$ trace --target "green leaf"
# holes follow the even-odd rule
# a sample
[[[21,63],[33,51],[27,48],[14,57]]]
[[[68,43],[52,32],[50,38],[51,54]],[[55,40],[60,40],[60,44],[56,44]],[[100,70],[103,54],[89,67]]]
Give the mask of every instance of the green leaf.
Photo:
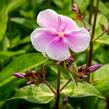
[[[28,19],[24,18],[20,18],[16,17],[18,18],[11,18],[11,21],[26,27],[31,29],[35,29],[36,28],[36,24],[35,21]]]
[[[48,88],[49,87],[44,84],[40,84],[39,86],[32,85],[30,86],[26,86],[18,90],[17,89],[15,96],[11,99],[24,99],[31,102],[38,103],[48,103],[53,100],[55,96],[54,95],[50,89]]]
[[[104,95],[109,95],[109,64],[107,64],[103,66],[102,67],[92,74],[91,81],[96,88]]]
[[[6,9],[6,0],[1,0],[0,3],[0,42],[2,40],[5,34],[7,26],[8,16]]]
[[[98,14],[97,18],[96,27],[97,29],[100,25],[101,24],[105,26],[108,26],[108,18],[102,14]],[[104,22],[101,22],[102,21]]]
[[[31,40],[30,41],[30,36],[27,36],[21,39],[19,36],[17,37],[12,40],[12,43],[11,48],[16,47],[20,45],[29,43]],[[16,44],[16,42],[17,42],[17,43]]]
[[[0,0],[0,13],[6,9],[6,2],[8,1],[4,0]]]
[[[103,32],[102,28],[101,28],[101,24],[108,28],[108,18],[105,16],[101,14],[100,14],[97,16],[97,22],[96,22],[96,32],[95,32],[95,38],[96,40],[95,40],[98,43],[109,45],[109,35],[106,33],[105,34],[102,34]],[[101,21],[103,21],[102,23]],[[98,36],[99,38],[97,38]],[[102,35],[101,35],[102,34]],[[101,36],[100,35],[101,35]],[[100,36],[100,37],[99,36]],[[96,39],[97,38],[97,39]]]
[[[23,50],[19,50],[17,51],[4,51],[0,52],[0,60],[2,60],[13,56],[18,55],[25,54],[27,52]]]
[[[12,76],[13,73],[18,72],[24,71],[31,68],[38,66],[44,63],[45,63],[46,59],[41,55],[38,53],[29,53],[31,54],[27,54],[20,56],[17,58],[12,62],[5,68],[4,69],[4,70],[0,72],[0,86],[1,86],[10,81],[14,79],[13,74]]]
[[[63,89],[62,93],[70,97],[81,97],[92,96],[96,96],[100,98],[104,98],[103,97],[101,94],[95,87],[88,83],[84,82],[79,82],[77,85],[73,84],[72,83],[72,82],[68,84],[66,88],[65,86],[65,89]]]
[[[24,80],[23,79],[19,79],[15,78],[13,80],[9,78],[10,79],[7,79],[8,82],[4,85],[0,87],[0,101],[4,101],[8,99],[9,98],[11,93],[12,93],[14,89],[20,86],[20,84],[24,82]]]
[[[53,1],[58,7],[63,8],[64,6],[64,2],[63,4],[62,0],[53,0]]]
[[[81,12],[87,11],[86,10],[90,2],[90,0],[76,0],[75,2],[79,5]]]
[[[13,0],[8,4],[7,8],[7,11],[10,12],[11,12],[18,8],[26,2],[26,0]]]
[[[4,103],[4,101],[0,101],[0,106],[1,108]]]
[[[100,12],[107,16],[108,18],[109,14],[109,10],[107,6],[101,1],[99,3],[99,8]]]
[[[1,42],[1,50],[3,51],[7,51],[10,45],[8,44],[10,44],[9,39],[6,35]]]
[[[96,26],[95,37],[99,36],[103,31],[101,27],[101,25],[105,25],[103,26],[108,27],[108,21],[107,17],[102,14],[98,14],[97,19]],[[101,22],[102,21],[104,22]]]
[[[109,35],[106,33],[103,35],[98,39],[95,41],[98,43],[109,45]]]

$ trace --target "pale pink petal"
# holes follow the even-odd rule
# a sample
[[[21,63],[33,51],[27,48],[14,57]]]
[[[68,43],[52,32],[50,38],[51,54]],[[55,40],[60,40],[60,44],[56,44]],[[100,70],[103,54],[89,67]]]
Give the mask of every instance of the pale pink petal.
[[[61,26],[61,29],[65,32],[71,32],[73,30],[79,29],[79,28],[75,22],[75,21],[68,17],[60,15],[61,22],[62,22],[60,26]]]
[[[63,41],[64,40],[60,38],[56,38],[58,39],[55,39],[49,43],[47,47],[46,52],[49,58],[50,57],[52,59],[56,60],[61,61],[65,60],[70,57],[70,55],[68,47]]]
[[[85,29],[81,29],[78,31],[73,31],[70,33],[65,35],[65,39],[67,44],[68,44],[70,49],[75,52],[80,52],[85,50],[85,48],[86,50],[90,42],[90,37],[89,32]]]
[[[38,15],[37,20],[37,24],[38,22],[39,26],[44,27],[55,27],[57,23],[58,18],[58,14],[54,11],[50,9],[48,9],[41,11]]]
[[[46,46],[47,48],[48,42],[49,44],[51,40],[52,41],[55,36],[54,35],[53,31],[51,30],[49,30],[45,28],[38,28],[36,29],[32,32],[31,37],[32,44],[36,50],[41,52],[45,52]]]

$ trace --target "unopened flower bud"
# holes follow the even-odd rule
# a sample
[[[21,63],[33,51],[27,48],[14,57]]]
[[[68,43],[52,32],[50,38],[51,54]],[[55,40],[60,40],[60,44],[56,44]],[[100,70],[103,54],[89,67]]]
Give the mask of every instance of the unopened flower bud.
[[[66,61],[70,64],[72,64],[74,61],[74,59],[71,55]]]
[[[94,72],[102,66],[102,64],[96,64],[91,66],[87,69],[91,72]]]
[[[84,18],[84,15],[82,14],[78,5],[77,4],[73,4],[72,9],[74,11],[76,15],[76,19],[81,20],[81,22]]]
[[[18,73],[20,72],[12,74],[18,78],[23,78],[27,80],[27,84],[29,85],[30,84],[34,84],[38,85],[43,82],[43,81],[45,78],[43,72],[46,70],[44,69],[40,72],[29,70],[28,70],[24,73]]]
[[[78,72],[86,72],[86,64],[83,65],[79,67],[78,68]]]
[[[79,14],[81,13],[78,5],[77,4],[73,4],[72,9],[74,11]]]
[[[21,73],[13,73],[15,74],[12,74],[18,78],[25,78],[25,74]]]
[[[96,64],[89,67],[86,66],[86,64],[83,65],[78,68],[78,75],[77,76],[81,79],[86,78],[90,76],[90,74],[94,72],[102,66],[102,64]]]
[[[74,58],[71,56],[66,60],[67,64],[66,65],[69,70],[72,71],[72,65],[74,61]]]

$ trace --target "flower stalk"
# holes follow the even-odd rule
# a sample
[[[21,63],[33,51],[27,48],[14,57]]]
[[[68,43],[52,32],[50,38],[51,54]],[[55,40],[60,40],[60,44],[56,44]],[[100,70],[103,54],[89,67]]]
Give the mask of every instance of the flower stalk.
[[[92,40],[95,41],[101,37],[105,34],[104,30],[101,34],[94,39]]]
[[[61,92],[71,81],[71,80],[70,78],[60,90]]]
[[[93,8],[93,4],[94,0],[90,0],[90,4],[89,13],[89,23],[91,26],[92,16]]]
[[[93,41],[95,34],[95,30],[97,17],[98,10],[99,4],[99,0],[97,0],[96,3],[95,11],[94,20],[93,24],[92,31],[91,39],[89,52],[88,63],[87,65],[88,67],[91,66],[92,62],[93,48]]]
[[[60,70],[58,70],[57,81],[57,87],[56,96],[56,100],[55,109],[59,109],[59,105],[60,97],[60,74],[61,74]]]
[[[54,90],[46,80],[44,80],[44,82],[54,94],[55,96],[56,94],[56,92]]]

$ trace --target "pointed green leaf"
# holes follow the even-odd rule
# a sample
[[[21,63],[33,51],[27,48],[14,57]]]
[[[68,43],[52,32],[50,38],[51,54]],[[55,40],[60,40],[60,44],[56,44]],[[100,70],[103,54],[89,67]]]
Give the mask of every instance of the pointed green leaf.
[[[2,40],[5,34],[7,26],[8,16],[6,8],[6,0],[1,0],[0,3],[0,42]]]
[[[95,72],[93,74],[91,78],[91,82],[93,83],[93,86],[94,84],[96,88],[104,95],[109,95],[109,64],[103,66]]]
[[[109,45],[109,35],[105,33],[105,34],[100,37],[100,38],[96,40],[96,42],[102,44]]]
[[[7,7],[7,11],[10,12],[14,11],[16,9],[22,5],[27,1],[25,0],[14,0],[10,2]]]
[[[41,54],[37,53],[30,53],[28,54],[27,54],[20,56],[17,58],[12,62],[5,68],[4,69],[4,70],[0,72],[0,86],[1,86],[6,83],[10,81],[10,80],[14,80],[12,79],[14,78],[12,74],[16,72],[19,72],[24,71],[31,68],[35,67],[44,63],[46,60]]]
[[[49,87],[44,84],[40,84],[39,86],[32,85],[30,86],[26,86],[18,90],[17,89],[15,96],[11,99],[24,99],[31,102],[38,103],[48,103],[52,100],[53,100],[55,96],[54,95],[50,89],[48,88]]]
[[[35,29],[36,27],[36,22],[32,20],[32,21],[29,19],[17,17],[15,18],[11,18],[11,21],[26,27],[31,29]]]
[[[101,28],[101,25],[104,25],[105,27],[108,28],[108,18],[105,16],[101,14],[100,14],[97,16],[97,22],[96,22],[96,32],[95,32],[95,38],[96,40],[95,40],[98,43],[109,45],[109,35],[106,32],[105,34],[102,34],[103,32],[102,28]],[[101,21],[103,21],[102,23]],[[102,35],[101,34],[102,34]],[[101,35],[101,36],[100,35]],[[100,37],[99,36],[100,36]],[[98,37],[98,38],[97,37]],[[97,38],[97,39],[96,38]]]
[[[84,82],[79,82],[77,85],[73,84],[71,83],[73,82],[69,83],[67,87],[64,88],[66,89],[63,89],[62,93],[70,97],[79,97],[92,96],[96,96],[100,98],[104,98],[103,97],[101,94],[95,87],[88,83]]]

